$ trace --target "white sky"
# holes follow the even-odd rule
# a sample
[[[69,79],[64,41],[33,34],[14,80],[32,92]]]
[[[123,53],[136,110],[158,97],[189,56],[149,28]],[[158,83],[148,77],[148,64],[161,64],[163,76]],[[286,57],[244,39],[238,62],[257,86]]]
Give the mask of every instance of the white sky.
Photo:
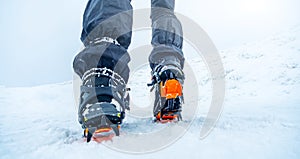
[[[0,1],[0,22],[1,26],[0,35],[0,42],[1,50],[0,57],[1,61],[0,66],[0,85],[11,86],[29,86],[67,81],[72,79],[72,64],[73,58],[82,46],[79,39],[80,37],[82,16],[87,0],[25,0],[23,1],[11,0],[9,1]],[[277,32],[282,31],[300,22],[299,0],[228,0],[224,1],[220,0],[176,0],[176,11],[189,17],[198,23],[210,36],[219,50],[241,45],[244,43],[260,40]],[[150,7],[150,0],[132,0],[132,4],[136,8]]]

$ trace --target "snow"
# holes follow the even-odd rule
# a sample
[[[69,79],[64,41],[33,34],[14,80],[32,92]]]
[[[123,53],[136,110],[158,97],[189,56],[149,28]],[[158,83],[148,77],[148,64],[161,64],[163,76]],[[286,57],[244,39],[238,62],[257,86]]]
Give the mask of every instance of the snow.
[[[150,117],[139,119],[129,114],[121,128],[121,137],[116,137],[113,142],[99,144],[94,142],[88,143],[83,142],[81,128],[77,121],[77,112],[73,95],[73,85],[71,81],[63,83],[30,87],[7,88],[4,86],[0,86],[0,102],[1,106],[0,117],[0,159],[7,159],[17,158],[32,159],[62,158],[66,159],[83,158],[114,158],[125,159],[145,158],[149,159],[165,157],[172,158],[249,158],[264,159],[268,158],[277,159],[283,158],[296,159],[300,157],[300,124],[300,105],[300,25],[299,25],[260,41],[245,44],[242,46],[220,51],[225,70],[226,94],[222,115],[214,129],[206,138],[200,140],[199,135],[211,101],[211,81],[209,73],[204,63],[203,59],[187,56],[187,60],[196,75],[199,92],[197,100],[198,106],[196,118],[192,118],[187,114],[190,105],[186,104],[183,113],[185,120],[177,124],[159,124],[151,123]],[[165,132],[172,133],[188,125],[179,138],[172,140],[171,144],[159,147],[151,152],[135,154],[131,152],[127,153],[121,150],[117,150],[111,147],[116,144],[128,146],[128,150],[132,145],[138,144],[141,151],[146,148],[148,143],[160,145],[161,141],[147,137],[143,138],[153,132],[168,128]],[[149,81],[148,68],[143,68],[135,72],[135,76],[130,80],[129,85],[133,90],[131,96],[137,105],[148,104],[149,90],[145,85]],[[168,141],[169,134],[165,133],[160,136]],[[184,52],[193,52],[190,47],[186,47]],[[194,102],[186,98],[187,103]],[[137,142],[125,142],[134,140],[135,137]],[[187,97],[189,90],[185,90]]]

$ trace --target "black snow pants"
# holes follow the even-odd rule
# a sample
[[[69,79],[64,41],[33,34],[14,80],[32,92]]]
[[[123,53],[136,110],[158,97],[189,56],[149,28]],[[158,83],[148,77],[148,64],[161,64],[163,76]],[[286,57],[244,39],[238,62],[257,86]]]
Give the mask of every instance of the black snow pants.
[[[81,39],[85,47],[75,58],[73,62],[74,71],[81,77],[88,70],[92,68],[100,68],[105,67],[113,70],[122,76],[126,82],[128,81],[129,71],[128,64],[130,60],[130,57],[127,50],[131,42],[133,16],[133,12],[131,4],[131,0],[89,0],[83,16],[83,27]],[[149,62],[152,69],[164,59],[171,57],[172,61],[179,63],[179,67],[183,68],[184,60],[182,49],[183,38],[182,35],[182,25],[174,14],[175,0],[151,0],[152,39],[151,43],[153,47],[153,49],[149,56]]]

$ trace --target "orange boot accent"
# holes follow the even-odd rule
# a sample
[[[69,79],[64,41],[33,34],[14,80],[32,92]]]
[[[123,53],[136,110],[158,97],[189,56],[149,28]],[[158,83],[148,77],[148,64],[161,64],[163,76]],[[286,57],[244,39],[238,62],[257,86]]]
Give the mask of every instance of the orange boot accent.
[[[165,97],[167,99],[173,99],[179,97],[177,96],[182,96],[182,87],[179,81],[178,81],[174,79],[170,79],[172,80],[167,80],[164,84],[164,86],[162,82],[160,84],[160,89],[161,87],[160,91],[161,97]]]

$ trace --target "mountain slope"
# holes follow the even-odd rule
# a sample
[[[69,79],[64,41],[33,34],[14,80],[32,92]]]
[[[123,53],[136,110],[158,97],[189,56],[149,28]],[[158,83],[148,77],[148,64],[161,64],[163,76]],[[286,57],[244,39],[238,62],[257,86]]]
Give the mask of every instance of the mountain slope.
[[[107,158],[156,158],[160,157],[183,158],[187,156],[195,158],[273,158],[299,158],[300,154],[298,148],[300,144],[300,116],[299,97],[300,89],[300,26],[295,26],[287,31],[259,41],[220,52],[224,64],[226,85],[226,96],[222,115],[213,131],[207,138],[200,140],[199,134],[211,100],[211,81],[203,60],[199,58],[187,58],[188,62],[192,66],[197,77],[199,89],[199,102],[197,115],[191,126],[185,131],[183,136],[170,145],[154,152],[141,155],[134,155],[114,150],[109,147],[114,143],[99,144],[95,143],[84,143],[81,138],[82,131],[77,121],[77,111],[73,99],[72,82],[24,88],[12,88],[0,87],[0,102],[1,106],[0,117],[0,159],[23,158],[45,158]],[[125,143],[128,139],[136,137],[134,134],[153,132],[173,125],[163,125],[150,123],[151,118],[137,119],[132,116],[128,115],[122,127],[122,135],[113,142],[127,145],[148,143],[152,139],[146,138],[138,143]],[[133,90],[132,95],[136,103],[146,103],[149,89],[145,85],[149,78],[144,75],[149,69],[141,69],[129,83]],[[183,124],[193,121],[187,117]],[[162,141],[153,141],[154,145]],[[162,134],[165,138],[169,134]],[[193,50],[184,50],[188,52]]]

